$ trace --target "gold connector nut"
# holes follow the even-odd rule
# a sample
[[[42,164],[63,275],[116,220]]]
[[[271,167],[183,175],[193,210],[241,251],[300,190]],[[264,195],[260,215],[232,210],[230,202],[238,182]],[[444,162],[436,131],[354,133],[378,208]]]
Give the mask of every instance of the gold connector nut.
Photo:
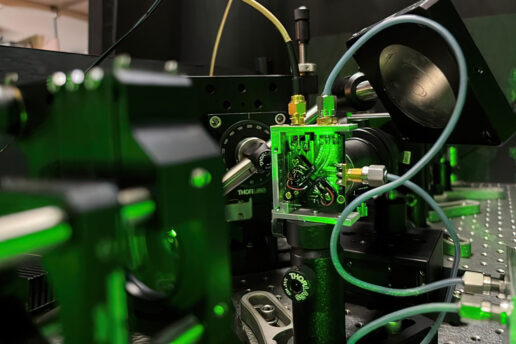
[[[337,123],[337,119],[335,115],[336,111],[336,107],[337,97],[330,95],[325,95],[317,97],[317,104],[319,111],[319,115],[317,121],[317,125],[332,125]]]
[[[351,182],[360,183],[362,182],[362,169],[360,168],[352,168],[346,170],[346,180]]]
[[[317,120],[317,124],[320,125],[332,125],[337,124],[337,118],[335,117],[318,117]]]
[[[387,171],[385,165],[372,165],[368,166],[364,166],[363,168],[351,168],[346,170],[346,181],[356,182],[373,187],[384,185],[387,181]]]
[[[288,108],[291,121],[292,125],[300,126],[305,124],[306,108],[307,107],[305,97],[302,95],[293,95],[289,104]]]

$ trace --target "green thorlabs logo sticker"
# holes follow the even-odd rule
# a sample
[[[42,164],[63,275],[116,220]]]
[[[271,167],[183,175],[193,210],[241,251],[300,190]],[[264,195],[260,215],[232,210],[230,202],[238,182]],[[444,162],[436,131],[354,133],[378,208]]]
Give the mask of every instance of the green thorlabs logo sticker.
[[[310,284],[302,274],[295,272],[290,272],[284,277],[283,284],[283,288],[286,294],[292,299],[299,302],[307,299],[310,294],[310,288],[311,290]]]

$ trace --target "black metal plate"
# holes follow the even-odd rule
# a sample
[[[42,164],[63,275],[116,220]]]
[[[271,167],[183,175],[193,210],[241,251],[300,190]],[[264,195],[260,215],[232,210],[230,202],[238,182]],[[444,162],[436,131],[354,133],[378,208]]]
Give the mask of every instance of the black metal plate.
[[[462,20],[449,0],[432,0],[420,2],[397,13],[394,15],[414,14],[430,18],[445,26],[459,42],[465,54],[468,66],[469,81],[467,101],[461,118],[449,142],[459,144],[471,144],[498,145],[510,137],[516,129],[516,117],[488,66],[467,30]],[[389,86],[384,83],[379,62],[382,52],[387,46],[400,45],[412,48],[425,56],[437,66],[446,76],[456,96],[458,87],[458,73],[455,59],[444,40],[434,32],[422,26],[410,24],[403,24],[386,29],[371,39],[355,54],[355,58],[363,72],[370,81],[382,102],[391,115],[395,123],[406,138],[416,142],[433,143],[440,134],[443,129],[424,126],[408,117],[385,91]],[[352,37],[348,43],[349,47],[368,30],[364,29]]]

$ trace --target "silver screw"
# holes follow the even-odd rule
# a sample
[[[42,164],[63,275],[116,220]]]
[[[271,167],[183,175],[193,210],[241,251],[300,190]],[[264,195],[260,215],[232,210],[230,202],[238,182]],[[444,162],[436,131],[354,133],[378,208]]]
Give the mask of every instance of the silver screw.
[[[85,84],[85,88],[88,90],[93,90],[99,87],[101,84],[104,77],[104,72],[102,68],[98,67],[94,67],[92,70],[87,73],[84,84]]]
[[[80,87],[80,85],[84,82],[85,76],[83,71],[78,69],[74,69],[69,75],[67,79],[66,89],[69,91],[77,91]]]
[[[18,82],[19,80],[19,74],[14,72],[10,73],[8,73],[5,75],[5,79],[4,83],[7,85],[10,85]]]
[[[211,127],[215,129],[220,127],[222,125],[222,121],[220,117],[218,116],[214,116],[210,118],[209,123]]]
[[[260,312],[265,320],[268,321],[273,321],[275,317],[275,307],[271,305],[267,304],[265,304],[260,308]]]
[[[286,116],[284,114],[280,113],[279,113],[275,116],[275,120],[276,124],[280,125],[285,123],[286,119]]]
[[[114,60],[113,64],[115,69],[127,69],[130,67],[131,63],[131,58],[130,56],[126,54],[122,54],[122,55],[117,56]]]
[[[62,87],[66,84],[67,78],[66,74],[62,72],[55,72],[49,79],[47,85],[48,89],[51,93],[55,93],[56,92]]]
[[[170,61],[166,61],[164,68],[165,71],[172,74],[177,74],[178,70],[178,62],[174,60],[168,60]]]
[[[71,81],[75,84],[79,84],[83,83],[85,76],[83,71],[79,69],[76,69],[71,72],[70,77]]]
[[[64,86],[67,80],[66,74],[62,72],[57,72],[52,75],[52,82],[57,86]]]

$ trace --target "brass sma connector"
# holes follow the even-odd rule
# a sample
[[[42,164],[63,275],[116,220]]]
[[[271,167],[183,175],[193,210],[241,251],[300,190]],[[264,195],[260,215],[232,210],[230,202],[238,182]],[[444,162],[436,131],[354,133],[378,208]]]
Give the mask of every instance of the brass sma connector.
[[[359,183],[370,186],[375,187],[383,185],[387,182],[387,171],[384,165],[371,165],[369,166],[365,166],[361,168],[352,168],[346,169],[345,176],[346,174],[346,181],[349,182]]]
[[[317,103],[319,111],[319,115],[317,119],[317,125],[333,125],[337,123],[337,117],[335,116],[336,112],[336,108],[337,98],[331,95],[325,95],[317,97]]]
[[[305,125],[305,120],[307,108],[305,97],[302,95],[293,95],[289,104],[288,109],[290,117],[291,124],[295,126],[300,126]]]
[[[337,124],[337,118],[335,117],[318,117],[317,120],[317,124],[320,125],[332,125]]]
[[[362,169],[360,168],[352,168],[346,170],[346,175],[347,181],[357,183],[362,183]]]

